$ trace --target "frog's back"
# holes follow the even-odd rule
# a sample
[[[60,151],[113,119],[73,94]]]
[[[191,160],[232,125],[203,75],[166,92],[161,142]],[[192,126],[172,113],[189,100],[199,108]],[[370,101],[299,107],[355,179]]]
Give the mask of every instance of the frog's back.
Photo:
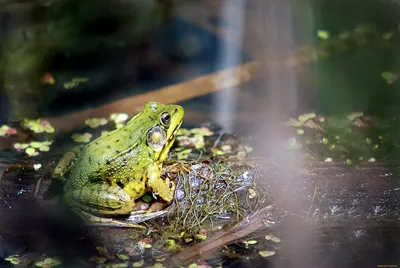
[[[143,153],[138,149],[142,148],[141,144],[145,143],[145,135],[141,135],[138,133],[145,133],[149,127],[144,125],[139,125],[137,130],[135,132],[129,131],[129,128],[123,127],[98,138],[87,145],[85,147],[81,153],[79,158],[75,165],[71,168],[66,185],[66,189],[82,187],[84,185],[90,182],[100,182],[105,180],[104,176],[109,168],[110,163],[114,163],[114,159],[123,154],[130,154],[130,157],[134,157],[133,154],[138,154]]]

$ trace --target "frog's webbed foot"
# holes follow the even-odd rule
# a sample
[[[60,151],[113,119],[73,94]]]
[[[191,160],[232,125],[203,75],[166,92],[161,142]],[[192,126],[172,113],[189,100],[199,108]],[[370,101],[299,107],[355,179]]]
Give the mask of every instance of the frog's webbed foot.
[[[175,187],[175,183],[168,178],[167,177],[164,181],[160,176],[160,172],[157,166],[150,166],[148,170],[148,185],[151,189],[153,193],[158,195],[164,200],[168,202],[172,201],[174,197]]]
[[[125,190],[118,186],[112,186],[105,184],[90,184],[74,190],[67,192],[64,196],[65,201],[69,204],[81,210],[91,214],[95,214],[107,216],[126,215],[130,214],[134,205],[134,200]]]
[[[69,170],[71,167],[76,161],[77,160],[80,153],[84,147],[85,146],[74,146],[71,148],[65,153],[62,156],[54,169],[52,176],[53,179],[59,179],[63,177]]]
[[[142,221],[133,221],[129,219],[125,220],[121,220],[110,218],[106,218],[93,215],[78,209],[75,209],[75,211],[82,219],[86,221],[88,225],[100,226],[109,227],[116,227],[131,228],[135,228],[146,229],[146,227],[138,224],[137,223]]]

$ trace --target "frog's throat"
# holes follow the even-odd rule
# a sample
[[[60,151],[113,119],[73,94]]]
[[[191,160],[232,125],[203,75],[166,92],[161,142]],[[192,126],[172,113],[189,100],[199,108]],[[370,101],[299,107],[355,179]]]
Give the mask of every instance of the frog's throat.
[[[174,142],[176,137],[177,132],[181,125],[183,121],[182,118],[178,124],[176,124],[176,125],[168,139],[164,145],[158,156],[156,154],[156,160],[157,158],[159,162],[165,161],[163,160],[167,159],[169,150]]]

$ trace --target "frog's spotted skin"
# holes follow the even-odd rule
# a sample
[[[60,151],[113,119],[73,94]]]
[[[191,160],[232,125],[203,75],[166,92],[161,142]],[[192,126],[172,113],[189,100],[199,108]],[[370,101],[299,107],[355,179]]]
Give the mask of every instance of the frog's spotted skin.
[[[170,202],[173,198],[175,187],[175,183],[160,178],[160,172],[163,161],[167,158],[168,152],[175,139],[176,133],[182,122],[184,111],[182,107],[177,105],[164,105],[154,102],[150,102],[145,106],[144,110],[134,117],[123,127],[98,138],[87,145],[83,150],[78,159],[71,169],[64,188],[66,201],[70,204],[89,213],[110,216],[129,214],[134,206],[134,200],[139,198],[149,189],[166,201]]]

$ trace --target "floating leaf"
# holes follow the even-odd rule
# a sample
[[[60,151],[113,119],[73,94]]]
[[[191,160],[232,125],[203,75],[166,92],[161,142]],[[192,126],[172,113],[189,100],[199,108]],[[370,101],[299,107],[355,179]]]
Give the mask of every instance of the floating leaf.
[[[30,156],[35,156],[39,154],[35,149],[36,148],[29,147],[25,149],[25,153],[29,155]]]
[[[250,245],[257,244],[257,240],[251,240],[247,241],[243,241],[243,243]]]
[[[138,243],[138,247],[142,249],[151,248],[152,246],[152,245],[143,241],[139,241]]]
[[[184,238],[185,243],[189,243],[193,241],[193,238],[187,237],[189,238]]]
[[[347,119],[351,121],[355,119],[364,115],[364,113],[362,112],[356,112],[352,113],[346,116],[346,120]]]
[[[130,257],[128,255],[124,254],[116,254],[117,257],[122,260],[129,260]]]
[[[269,257],[275,255],[275,251],[270,251],[266,250],[264,251],[260,251],[259,254],[260,256],[265,257]]]
[[[142,259],[137,262],[134,262],[132,265],[132,267],[142,267],[144,264],[144,260]]]
[[[167,248],[168,251],[176,251],[180,249],[181,247],[176,242],[174,239],[168,239],[167,242],[168,245]]]
[[[177,157],[179,160],[186,159],[187,159],[189,155],[192,151],[192,149],[186,149],[177,153]]]
[[[85,120],[85,124],[89,126],[91,128],[96,128],[100,126],[106,125],[108,122],[106,118],[90,118]]]
[[[46,152],[50,150],[50,147],[45,145],[43,146],[42,146],[38,149],[41,151]]]
[[[75,133],[72,135],[72,139],[76,142],[86,143],[90,142],[90,140],[92,136],[92,134],[88,133],[81,134]]]
[[[203,240],[203,241],[207,239],[207,236],[203,234],[195,234],[194,236],[196,239]]]
[[[294,127],[298,127],[302,126],[303,122],[301,121],[299,121],[293,118],[290,118],[288,122],[287,121],[286,125]]]
[[[204,148],[205,145],[204,138],[201,134],[197,134],[192,138],[193,142],[194,146],[195,144],[195,148],[199,149]]]
[[[36,266],[43,267],[47,267],[45,268],[57,266],[61,264],[62,263],[61,260],[60,260],[56,258],[47,258],[43,261],[39,262],[36,263]]]
[[[393,37],[393,33],[391,32],[387,32],[389,33],[386,33],[382,35],[383,39],[388,40],[392,38]]]
[[[107,251],[104,247],[97,246],[96,249],[99,253],[99,254],[103,255],[107,255],[108,252]]]
[[[42,144],[41,142],[34,141],[30,143],[30,146],[34,148],[39,148],[43,145]]]
[[[232,146],[228,145],[223,145],[219,148],[223,151],[226,152],[231,152],[232,150]]]
[[[110,115],[110,119],[116,123],[116,124],[119,123],[123,123],[129,118],[128,114],[124,113],[113,113]]]
[[[305,114],[301,115],[298,117],[299,121],[304,123],[305,122],[308,120],[316,117],[316,114],[314,113],[307,113],[309,114]]]
[[[191,129],[188,135],[191,133],[194,134],[201,134],[203,136],[210,136],[214,134],[213,132],[209,130],[210,129],[206,127],[203,127],[199,128],[195,128]]]
[[[383,72],[382,74],[381,72],[381,77],[386,80],[386,81],[388,84],[392,84],[398,80],[399,76],[399,74],[390,72]]]
[[[329,32],[322,30],[318,30],[317,32],[317,36],[322,39],[325,40],[329,38]]]
[[[0,136],[13,135],[17,134],[17,130],[14,128],[12,128],[6,125],[2,125],[0,128]]]
[[[251,153],[249,152],[253,151],[253,148],[249,146],[246,146],[244,147],[247,153]]]
[[[12,146],[17,150],[20,151],[25,149],[29,147],[29,144],[25,143],[16,143]]]
[[[20,263],[20,259],[19,255],[12,255],[6,258],[5,259],[5,260],[10,262],[11,264],[18,265]]]
[[[36,133],[44,133],[42,132],[50,133],[54,133],[55,129],[54,128],[50,123],[50,122],[46,120],[36,119],[31,120],[27,119],[24,119],[23,123],[22,121],[22,126],[24,129],[28,129]]]
[[[158,262],[164,262],[165,261],[167,257],[165,255],[163,256],[155,257],[155,260]]]
[[[274,235],[272,235],[270,240],[276,243],[280,243],[281,241],[282,240],[278,237]]]
[[[182,136],[188,136],[192,133],[191,132],[189,129],[181,128],[177,131],[177,135]]]

